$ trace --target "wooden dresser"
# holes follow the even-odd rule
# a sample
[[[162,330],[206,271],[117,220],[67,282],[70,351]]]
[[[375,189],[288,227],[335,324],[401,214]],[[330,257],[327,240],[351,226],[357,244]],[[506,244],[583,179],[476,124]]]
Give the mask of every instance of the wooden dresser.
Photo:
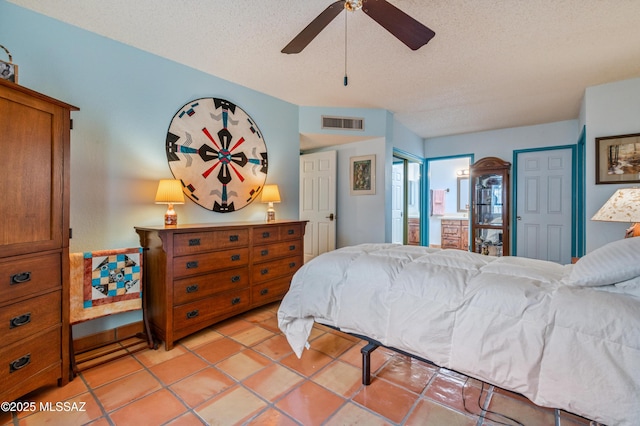
[[[469,231],[468,219],[459,220],[443,219],[441,222],[441,248],[446,249],[456,249],[468,251],[469,249],[469,242],[468,238],[469,236],[468,229]]]
[[[174,228],[156,227],[135,227],[145,254],[143,265],[145,285],[148,293],[147,302],[147,314],[153,333],[164,342],[167,350],[171,349],[177,340],[222,320],[270,302],[280,300],[288,290],[292,275],[303,265],[303,238],[307,221],[278,221],[274,223],[247,223],[180,225]]]
[[[3,200],[0,206],[0,375],[0,401],[12,401],[42,386],[57,383],[64,386],[69,380],[69,187],[70,113],[77,108],[4,80],[0,80],[0,138],[2,149],[0,160],[0,184]]]

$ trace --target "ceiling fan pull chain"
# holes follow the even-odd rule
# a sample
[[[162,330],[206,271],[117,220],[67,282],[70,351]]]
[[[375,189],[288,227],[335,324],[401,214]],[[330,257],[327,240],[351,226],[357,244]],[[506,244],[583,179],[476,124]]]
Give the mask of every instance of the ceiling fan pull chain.
[[[348,86],[347,66],[347,27],[348,11],[345,11],[345,61],[345,69],[344,82],[344,86]]]

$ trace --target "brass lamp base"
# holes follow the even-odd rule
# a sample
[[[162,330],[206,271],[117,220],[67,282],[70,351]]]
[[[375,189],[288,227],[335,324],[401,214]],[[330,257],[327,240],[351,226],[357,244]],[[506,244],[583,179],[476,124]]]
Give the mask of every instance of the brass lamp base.
[[[172,227],[177,226],[178,221],[177,214],[173,208],[173,204],[169,204],[166,212],[164,216],[164,219],[165,227]]]

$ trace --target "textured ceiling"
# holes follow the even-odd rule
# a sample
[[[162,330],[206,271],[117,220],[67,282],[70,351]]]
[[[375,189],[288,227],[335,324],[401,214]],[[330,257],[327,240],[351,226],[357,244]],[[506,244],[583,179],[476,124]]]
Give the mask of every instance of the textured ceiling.
[[[417,51],[412,51],[361,11],[347,14],[347,64],[349,86],[342,85],[345,68],[345,11],[299,54],[286,56],[279,51],[334,0],[315,0],[9,0],[18,5],[298,105],[379,108],[393,112],[397,120],[424,138],[573,119],[578,117],[580,105],[586,87],[640,76],[640,0],[388,0],[436,32],[435,38]]]

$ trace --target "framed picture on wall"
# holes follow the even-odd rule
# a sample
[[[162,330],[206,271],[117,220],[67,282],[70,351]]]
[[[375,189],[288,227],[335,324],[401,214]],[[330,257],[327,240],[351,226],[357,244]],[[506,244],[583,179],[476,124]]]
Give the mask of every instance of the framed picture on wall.
[[[633,134],[613,136],[596,138],[596,184],[640,183],[640,133]]]
[[[368,155],[366,156],[350,157],[350,195],[370,195],[375,194],[375,155]]]

